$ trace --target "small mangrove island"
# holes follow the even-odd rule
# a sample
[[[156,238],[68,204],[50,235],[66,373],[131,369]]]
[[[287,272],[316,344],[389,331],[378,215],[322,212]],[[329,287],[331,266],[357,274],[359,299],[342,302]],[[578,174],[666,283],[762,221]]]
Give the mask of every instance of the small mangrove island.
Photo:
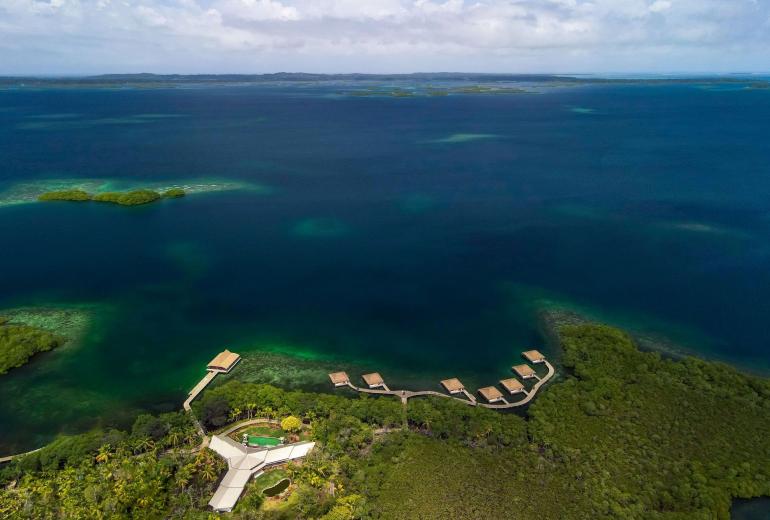
[[[31,357],[38,353],[52,350],[65,342],[64,338],[45,330],[24,324],[12,323],[8,317],[0,316],[0,375],[7,373],[10,369],[22,366],[28,362]]]
[[[130,206],[141,205],[151,203],[164,198],[179,198],[185,196],[185,191],[180,188],[171,188],[161,193],[153,190],[141,189],[122,192],[107,192],[92,194],[80,189],[74,189],[44,192],[38,196],[38,201],[62,201],[85,202],[91,201],[117,204],[124,206]]]

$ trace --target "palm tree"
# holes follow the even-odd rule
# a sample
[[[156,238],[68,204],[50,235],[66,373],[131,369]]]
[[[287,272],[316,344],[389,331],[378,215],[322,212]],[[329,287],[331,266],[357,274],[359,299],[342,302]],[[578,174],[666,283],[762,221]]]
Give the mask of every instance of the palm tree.
[[[242,411],[238,408],[237,407],[233,409],[230,412],[229,416],[231,421],[235,421],[241,415]]]
[[[213,465],[205,465],[201,470],[201,474],[205,481],[206,480],[212,482],[217,479],[217,473]]]
[[[155,447],[155,443],[151,438],[147,437],[148,438],[144,438],[139,441],[138,446],[139,447],[141,451],[151,451],[156,448]]]
[[[256,408],[257,408],[257,404],[252,402],[251,402],[247,404],[246,407],[249,412],[249,419],[251,419]]]
[[[183,436],[182,432],[179,429],[175,428],[171,430],[170,430],[168,434],[168,438],[171,443],[172,447],[176,447]]]

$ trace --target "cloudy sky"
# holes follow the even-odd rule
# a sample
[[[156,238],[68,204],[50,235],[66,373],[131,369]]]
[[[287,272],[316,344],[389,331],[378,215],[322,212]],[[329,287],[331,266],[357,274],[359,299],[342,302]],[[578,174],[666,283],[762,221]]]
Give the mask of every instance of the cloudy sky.
[[[119,0],[0,0],[0,74],[73,74],[114,72],[251,73],[286,71],[329,72],[402,72],[425,71],[512,72],[766,72],[770,70],[770,0]]]

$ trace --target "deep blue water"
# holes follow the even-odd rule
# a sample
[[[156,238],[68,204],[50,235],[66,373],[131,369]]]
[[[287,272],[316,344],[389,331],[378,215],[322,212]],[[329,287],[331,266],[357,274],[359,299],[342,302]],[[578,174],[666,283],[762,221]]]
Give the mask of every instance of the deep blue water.
[[[94,303],[105,308],[99,324],[83,346],[50,356],[0,378],[0,452],[38,444],[58,431],[74,431],[140,410],[176,408],[204,362],[226,345],[242,351],[278,343],[291,350],[365,360],[381,372],[393,367],[444,372],[481,382],[499,380],[524,347],[542,347],[533,313],[544,300],[591,310],[615,322],[666,336],[701,354],[766,372],[770,365],[768,318],[770,310],[770,90],[709,89],[691,85],[640,85],[549,88],[538,94],[395,98],[339,96],[334,86],[233,87],[182,89],[0,91],[0,191],[21,182],[50,179],[99,178],[143,183],[214,178],[255,183],[266,189],[197,195],[138,208],[52,203],[0,207],[0,306]]]

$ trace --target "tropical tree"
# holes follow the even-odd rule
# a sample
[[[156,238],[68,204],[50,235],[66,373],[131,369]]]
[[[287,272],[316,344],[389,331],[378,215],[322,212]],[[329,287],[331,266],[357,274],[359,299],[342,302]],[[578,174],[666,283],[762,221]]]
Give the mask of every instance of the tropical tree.
[[[172,447],[176,447],[183,438],[184,436],[181,430],[177,428],[172,428],[167,435],[167,437],[172,446]]]
[[[288,416],[281,421],[281,428],[285,431],[294,433],[300,430],[302,425],[301,420],[294,416]]]

